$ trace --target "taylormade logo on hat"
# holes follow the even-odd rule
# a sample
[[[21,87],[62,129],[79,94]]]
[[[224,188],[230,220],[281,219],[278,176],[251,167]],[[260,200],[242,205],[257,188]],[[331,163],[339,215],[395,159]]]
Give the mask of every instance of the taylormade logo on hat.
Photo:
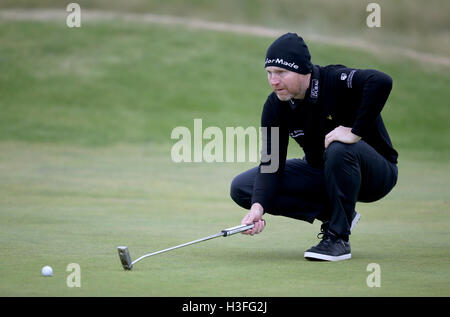
[[[266,68],[267,64],[278,64],[292,68],[297,69],[300,67],[293,62],[290,63],[279,58],[273,59],[273,60],[266,58],[265,65]]]
[[[311,57],[307,46],[301,37],[294,33],[286,33],[274,41],[267,50],[265,63],[264,67],[273,66],[279,67],[302,74],[307,74],[312,72]]]

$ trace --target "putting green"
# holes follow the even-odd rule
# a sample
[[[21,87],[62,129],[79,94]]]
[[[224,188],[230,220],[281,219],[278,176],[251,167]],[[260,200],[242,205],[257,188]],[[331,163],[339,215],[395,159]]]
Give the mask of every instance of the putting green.
[[[268,227],[262,234],[252,237],[237,235],[227,238],[219,238],[152,257],[139,262],[131,272],[123,271],[116,250],[117,245],[128,245],[132,258],[216,233],[222,229],[239,223],[243,213],[228,197],[228,185],[235,174],[248,167],[248,163],[234,164],[175,164],[170,159],[170,147],[151,144],[135,146],[119,145],[95,149],[72,146],[5,142],[0,145],[1,181],[0,185],[1,221],[0,240],[3,246],[4,256],[0,270],[3,277],[0,292],[4,296],[441,296],[449,294],[448,279],[450,271],[447,261],[450,255],[448,228],[450,224],[448,205],[449,169],[436,164],[427,165],[403,160],[399,185],[385,200],[372,204],[358,204],[362,217],[351,238],[353,259],[338,263],[307,262],[302,255],[304,250],[317,243],[315,236],[319,229],[319,222],[312,225],[279,217],[267,215]],[[65,272],[69,263],[79,263],[81,270],[81,288],[68,288],[67,279],[72,272]],[[366,282],[370,273],[366,267],[371,263],[379,263],[381,274],[381,288],[369,288]],[[42,277],[39,270],[45,265],[53,266],[54,277]]]

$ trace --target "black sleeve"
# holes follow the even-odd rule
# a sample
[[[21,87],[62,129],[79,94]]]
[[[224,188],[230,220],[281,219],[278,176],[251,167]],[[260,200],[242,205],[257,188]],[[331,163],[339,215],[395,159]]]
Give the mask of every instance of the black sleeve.
[[[392,78],[388,75],[379,71],[370,69],[365,70],[355,69],[346,69],[338,72],[336,80],[337,80],[339,88],[356,90],[354,91],[361,94],[361,102],[357,111],[356,119],[352,128],[352,132],[357,135],[363,137],[367,135],[375,122],[376,119],[381,112],[387,100],[392,88]]]
[[[280,106],[274,99],[272,94],[267,100],[264,106],[261,118],[261,128],[265,128],[267,132],[265,138],[265,133],[262,133],[261,156],[261,160],[255,180],[252,198],[252,204],[257,202],[261,204],[265,210],[270,209],[274,197],[277,191],[285,164],[289,139],[288,132],[286,125],[282,123]],[[271,128],[278,128],[278,138],[275,137]],[[278,142],[278,151],[276,151],[276,146],[275,142]],[[265,161],[267,158],[264,153],[268,154],[269,160]]]

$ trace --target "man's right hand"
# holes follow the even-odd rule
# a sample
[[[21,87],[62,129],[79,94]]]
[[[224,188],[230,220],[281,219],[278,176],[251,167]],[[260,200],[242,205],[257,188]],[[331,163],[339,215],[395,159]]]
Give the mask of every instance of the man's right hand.
[[[252,235],[260,233],[264,229],[265,225],[265,220],[262,219],[263,211],[263,207],[258,203],[254,203],[251,207],[250,212],[246,214],[246,216],[242,219],[241,224],[246,224],[246,225],[254,223],[255,224],[254,228],[248,230],[243,232],[243,234],[248,234]]]

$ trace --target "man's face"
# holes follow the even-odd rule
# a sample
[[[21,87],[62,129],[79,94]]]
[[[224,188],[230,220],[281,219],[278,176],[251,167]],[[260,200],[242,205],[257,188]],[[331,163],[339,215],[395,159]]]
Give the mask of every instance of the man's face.
[[[269,66],[265,68],[267,72],[268,76],[268,80],[273,90],[281,101],[287,101],[293,98],[299,99],[303,99],[306,91],[309,86],[309,80],[310,76],[309,74],[305,75],[299,74],[279,67],[273,66]]]

